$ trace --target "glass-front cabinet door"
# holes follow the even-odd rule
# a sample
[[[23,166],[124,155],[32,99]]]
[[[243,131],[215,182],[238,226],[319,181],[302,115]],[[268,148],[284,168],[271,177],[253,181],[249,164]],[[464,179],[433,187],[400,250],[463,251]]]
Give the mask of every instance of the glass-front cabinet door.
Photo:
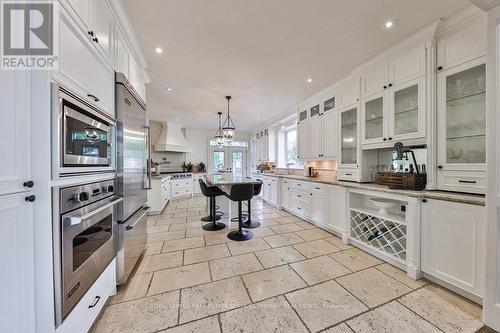
[[[425,137],[425,93],[424,88],[425,78],[420,79],[394,88],[390,93],[389,102],[389,133],[387,139],[390,141],[397,141]]]
[[[358,108],[353,108],[340,112],[340,137],[341,141],[340,145],[341,149],[341,156],[340,161],[342,165],[357,165],[357,116]]]
[[[438,136],[439,140],[438,157],[438,170],[468,170],[472,169],[483,170],[486,160],[486,64],[466,64],[449,70],[438,77]]]
[[[367,144],[381,142],[388,140],[385,136],[386,130],[386,119],[384,115],[384,105],[385,101],[384,99],[385,95],[383,94],[374,97],[363,102],[362,116],[363,132],[363,143]]]

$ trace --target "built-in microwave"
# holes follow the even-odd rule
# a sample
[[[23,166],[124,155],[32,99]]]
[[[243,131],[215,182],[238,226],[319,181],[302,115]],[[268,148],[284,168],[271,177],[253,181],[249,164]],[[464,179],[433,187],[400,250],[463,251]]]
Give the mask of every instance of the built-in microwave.
[[[53,167],[55,176],[69,176],[84,173],[115,172],[113,153],[114,149],[116,121],[110,116],[84,101],[65,89],[55,85],[53,93],[58,95],[53,97],[55,112],[58,118],[54,120],[53,142]]]

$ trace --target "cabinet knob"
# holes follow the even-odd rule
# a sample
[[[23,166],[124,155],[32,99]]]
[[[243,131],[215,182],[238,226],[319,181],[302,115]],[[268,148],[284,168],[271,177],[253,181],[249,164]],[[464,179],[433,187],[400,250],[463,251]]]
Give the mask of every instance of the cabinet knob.
[[[92,31],[88,31],[88,33],[90,36],[94,36],[94,32]]]
[[[91,98],[96,102],[100,101],[99,100],[99,98],[92,94],[87,94],[88,97]]]
[[[92,39],[94,40],[93,41],[97,43],[99,43],[98,38],[96,37]]]
[[[443,68],[444,67],[440,66],[438,67],[437,68],[438,72],[439,71],[443,70]]]
[[[438,165],[437,168],[439,169],[443,169],[443,166],[442,165]]]
[[[427,199],[422,199],[422,202],[425,203],[427,202]]]
[[[383,138],[383,141],[387,141],[387,138]]]
[[[392,87],[394,85],[391,83],[390,82],[389,87]]]
[[[384,84],[383,89],[387,89],[387,86],[385,85]]]
[[[25,197],[25,201],[30,202],[34,202],[36,200],[36,196],[34,195],[30,195]]]
[[[32,188],[34,186],[34,182],[31,180],[24,182],[23,185],[25,187]]]
[[[388,140],[392,140],[392,137],[389,137]]]

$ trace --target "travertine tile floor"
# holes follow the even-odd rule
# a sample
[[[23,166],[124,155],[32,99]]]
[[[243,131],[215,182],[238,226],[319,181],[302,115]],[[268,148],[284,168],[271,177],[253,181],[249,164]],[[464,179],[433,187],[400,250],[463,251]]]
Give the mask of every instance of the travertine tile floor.
[[[273,208],[254,198],[253,213],[262,221],[262,227],[252,230],[255,239],[244,242],[235,242],[226,238],[227,228],[218,232],[203,231],[199,217],[207,214],[204,196],[169,202],[162,215],[148,217],[149,235],[145,256],[125,286],[119,288],[117,295],[110,300],[93,329],[94,333],[133,332],[198,332],[202,333],[219,332],[327,332],[331,333],[370,332],[474,332],[482,327],[480,307],[444,289],[422,280],[415,281],[407,277],[404,272],[342,242],[335,236],[287,213]]]

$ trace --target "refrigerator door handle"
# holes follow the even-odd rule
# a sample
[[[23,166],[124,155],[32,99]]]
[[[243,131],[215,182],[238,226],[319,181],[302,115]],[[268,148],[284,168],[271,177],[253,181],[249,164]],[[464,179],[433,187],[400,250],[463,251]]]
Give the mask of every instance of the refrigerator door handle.
[[[147,146],[146,152],[147,150],[146,169],[148,182],[146,187],[144,189],[148,190],[152,188],[152,182],[151,161],[151,154],[150,133],[150,128],[149,126],[145,126],[146,133],[145,137]]]

